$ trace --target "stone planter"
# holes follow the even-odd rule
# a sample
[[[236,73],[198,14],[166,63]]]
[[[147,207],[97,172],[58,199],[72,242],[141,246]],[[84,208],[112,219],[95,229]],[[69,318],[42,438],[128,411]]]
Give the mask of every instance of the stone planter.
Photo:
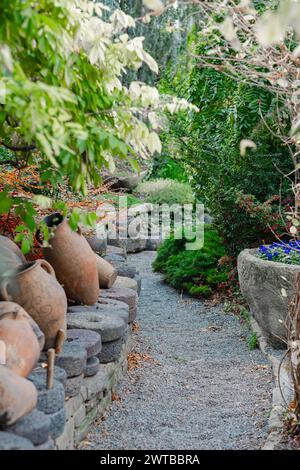
[[[277,349],[284,348],[286,343],[287,333],[285,324],[287,316],[289,302],[293,299],[295,292],[296,279],[297,275],[300,271],[300,266],[264,260],[255,256],[257,249],[246,249],[241,252],[238,258],[238,272],[241,291],[249,306],[251,313],[258,323],[265,335],[267,342]]]

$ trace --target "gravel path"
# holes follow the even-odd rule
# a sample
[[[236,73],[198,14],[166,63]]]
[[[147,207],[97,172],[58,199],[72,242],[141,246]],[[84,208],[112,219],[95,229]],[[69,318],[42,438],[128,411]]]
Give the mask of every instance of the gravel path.
[[[97,449],[182,449],[256,449],[261,447],[266,437],[268,415],[271,407],[272,377],[270,367],[259,350],[249,351],[245,340],[246,332],[234,315],[224,313],[221,306],[207,307],[200,301],[181,296],[172,288],[162,282],[161,276],[152,272],[151,264],[155,256],[154,252],[144,252],[130,256],[130,262],[140,270],[144,282],[140,299],[138,320],[141,328],[136,337],[136,351],[151,356],[152,360],[145,360],[123,380],[118,391],[120,399],[114,401],[104,421],[94,425],[84,444],[84,448]]]

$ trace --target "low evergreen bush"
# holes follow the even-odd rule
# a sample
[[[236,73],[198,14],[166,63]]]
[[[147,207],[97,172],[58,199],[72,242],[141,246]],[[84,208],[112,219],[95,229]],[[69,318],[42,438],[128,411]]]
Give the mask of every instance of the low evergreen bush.
[[[210,226],[206,226],[204,246],[201,250],[189,251],[185,249],[186,238],[184,236],[180,241],[173,238],[164,241],[158,250],[157,256],[153,264],[154,271],[163,273],[166,281],[174,287],[197,297],[207,297],[217,290],[222,290],[223,286],[228,280],[229,269],[223,264],[218,262],[225,254],[225,250],[221,239],[215,230]]]

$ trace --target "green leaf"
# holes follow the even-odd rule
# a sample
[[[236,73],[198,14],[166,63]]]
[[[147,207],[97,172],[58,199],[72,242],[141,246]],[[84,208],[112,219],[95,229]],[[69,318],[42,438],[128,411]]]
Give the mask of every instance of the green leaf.
[[[21,246],[21,251],[22,249],[23,254],[27,254],[29,253],[31,248],[31,244],[29,240],[27,238],[23,238]]]
[[[4,214],[9,212],[13,203],[12,199],[8,194],[6,191],[0,193],[0,214]]]

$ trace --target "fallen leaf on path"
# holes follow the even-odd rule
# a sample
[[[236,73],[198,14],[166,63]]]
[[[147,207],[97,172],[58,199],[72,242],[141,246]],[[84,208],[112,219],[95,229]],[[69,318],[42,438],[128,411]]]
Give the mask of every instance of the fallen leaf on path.
[[[197,331],[202,332],[216,332],[221,330],[221,327],[220,326],[212,325],[208,325],[210,326],[203,328],[201,328]]]
[[[146,354],[133,352],[127,356],[128,366],[128,370],[129,372],[140,367],[141,367],[143,362],[150,362],[154,364],[159,365],[158,361],[155,361],[150,355]]]
[[[121,399],[119,395],[115,392],[112,392],[112,399],[113,403],[115,401],[121,401]]]
[[[135,321],[134,321],[131,328],[133,333],[135,333],[139,331],[140,331],[140,325]]]

